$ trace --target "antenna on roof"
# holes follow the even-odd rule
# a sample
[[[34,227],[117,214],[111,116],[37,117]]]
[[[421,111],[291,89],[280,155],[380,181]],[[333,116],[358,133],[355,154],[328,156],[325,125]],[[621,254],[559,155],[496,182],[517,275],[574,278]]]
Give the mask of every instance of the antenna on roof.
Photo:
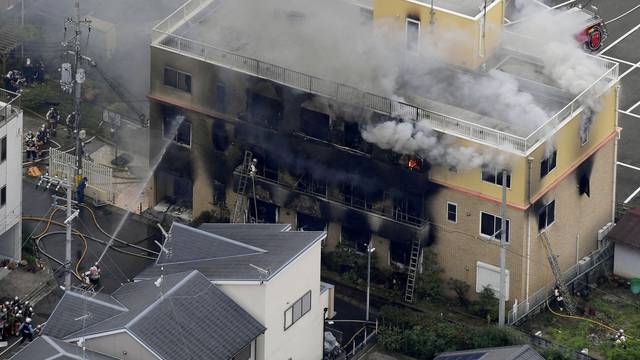
[[[264,279],[263,276],[266,278],[267,278],[270,276],[270,272],[271,273],[269,268],[265,269],[262,268],[253,264],[250,264],[248,265],[255,269],[259,272],[260,276],[261,284]]]
[[[167,257],[170,257],[171,253],[171,251],[164,246],[170,238],[170,234],[166,232],[162,226],[158,223],[157,225],[158,227],[161,231],[163,235],[164,239],[164,244],[161,243],[155,240],[154,239],[154,243],[158,245],[161,250],[161,252],[165,253]]]
[[[170,236],[164,229],[159,222],[158,224],[157,222],[157,226],[161,231],[165,239],[165,241],[169,239],[170,237]]]
[[[163,272],[164,268],[162,266],[161,269],[161,274],[159,278],[154,282],[154,285],[159,288],[161,285],[163,281]]]

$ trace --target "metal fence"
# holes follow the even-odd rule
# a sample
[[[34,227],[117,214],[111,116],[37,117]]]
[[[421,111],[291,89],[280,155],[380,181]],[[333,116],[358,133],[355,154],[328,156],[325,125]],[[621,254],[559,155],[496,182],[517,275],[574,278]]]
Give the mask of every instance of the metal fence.
[[[401,115],[407,119],[426,122],[435,130],[446,133],[450,133],[478,141],[511,149],[522,153],[526,153],[548,137],[560,123],[580,109],[586,98],[592,95],[594,87],[603,82],[618,81],[618,63],[592,57],[604,73],[596,82],[526,138],[507,133],[430,110],[424,109],[360,90],[350,86],[319,78],[224,50],[174,34],[176,30],[195,16],[203,9],[209,6],[218,4],[218,0],[190,0],[155,27],[152,36],[154,45],[176,51],[209,62],[279,83],[308,92],[332,98],[338,101],[364,107],[370,110],[393,116]],[[505,32],[505,38],[510,39],[521,35]]]
[[[583,277],[612,258],[614,250],[610,244],[594,252],[589,256],[578,263],[574,265],[563,273],[563,278],[566,284],[570,285]],[[529,298],[529,303],[518,303],[508,314],[508,323],[513,325],[517,323],[528,315],[540,311],[552,297],[553,289],[556,283],[553,282],[540,289]]]
[[[21,95],[4,89],[0,89],[0,126],[4,125],[5,122],[14,116],[18,114],[20,108],[21,102]]]
[[[83,159],[82,164],[83,172],[83,176],[87,177],[87,187],[86,194],[95,200],[107,203],[113,203],[115,198],[113,186],[113,171],[111,168],[101,164],[97,164],[87,159]],[[75,155],[54,148],[50,149],[49,166],[49,176],[56,176],[62,179],[66,178],[72,180],[75,176]]]

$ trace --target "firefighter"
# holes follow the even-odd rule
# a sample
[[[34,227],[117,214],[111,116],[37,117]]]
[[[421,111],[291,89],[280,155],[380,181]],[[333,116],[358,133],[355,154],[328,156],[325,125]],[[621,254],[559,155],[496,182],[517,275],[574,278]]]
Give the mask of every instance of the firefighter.
[[[70,137],[73,135],[75,124],[75,117],[76,113],[74,112],[72,112],[66,117],[65,124],[67,131],[68,136]]]
[[[558,286],[557,285],[554,289],[554,296],[561,312],[564,310],[564,300]]]
[[[32,326],[31,323],[32,319],[27,317],[24,322],[21,326],[19,331],[22,338],[20,342],[20,344],[25,343],[23,342],[28,338],[29,342],[33,341],[33,335],[34,331]]]
[[[27,161],[33,161],[37,160],[38,157],[37,152],[37,148],[36,139],[33,133],[34,132],[30,130],[26,137],[25,144],[26,151],[27,157]]]
[[[46,118],[48,122],[48,128],[51,136],[55,137],[56,135],[56,131],[57,125],[60,119],[60,116],[56,108],[52,106],[46,115]]]
[[[79,184],[77,188],[77,201],[79,204],[84,203],[84,199],[85,191],[88,179],[86,178],[88,177],[83,177]]]
[[[89,271],[85,272],[85,277],[86,281],[90,284],[93,289],[96,289],[100,287],[101,273],[100,267],[96,264],[90,268]]]
[[[255,177],[257,173],[257,159],[253,158],[251,163],[250,165],[249,172],[249,176],[251,177]]]
[[[627,347],[626,340],[626,336],[624,335],[624,331],[625,330],[621,329],[616,333],[615,338],[615,344],[619,346],[622,346],[625,350]]]

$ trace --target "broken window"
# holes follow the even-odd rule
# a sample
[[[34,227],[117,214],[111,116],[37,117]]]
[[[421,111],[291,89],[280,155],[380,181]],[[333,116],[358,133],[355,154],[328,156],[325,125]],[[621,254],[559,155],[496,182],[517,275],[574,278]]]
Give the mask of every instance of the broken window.
[[[406,49],[411,52],[417,53],[419,49],[420,33],[420,21],[415,19],[407,18],[406,21]]]
[[[229,135],[226,128],[223,120],[214,119],[212,127],[212,141],[215,151],[223,152],[227,150],[230,144]]]
[[[164,84],[171,87],[190,93],[191,91],[191,75],[165,66],[164,73]]]
[[[330,133],[330,116],[326,114],[304,108],[300,108],[300,128],[301,132],[310,137],[324,141],[328,141]]]
[[[408,265],[409,263],[411,252],[411,247],[410,243],[406,242],[400,242],[392,241],[389,245],[389,249],[391,261],[398,264],[404,265]]]
[[[169,107],[165,107],[163,111],[164,112],[163,125],[163,134],[166,139],[170,139],[179,144],[187,146],[191,146],[191,125],[190,121],[186,119],[185,115],[175,108]]]
[[[397,197],[393,199],[393,218],[398,221],[406,223],[417,224],[421,224],[421,218],[423,205],[422,196],[417,195],[413,196],[410,195],[408,196]]]
[[[221,183],[218,181],[214,181],[213,186],[213,205],[219,205],[217,206],[223,205],[225,204],[226,194],[226,188],[225,184]]]
[[[255,200],[250,197],[249,202],[248,215],[250,223],[277,223],[278,219],[278,206],[259,200]],[[257,213],[256,210],[256,205],[257,207]]]
[[[557,154],[557,150],[554,150],[553,153],[541,161],[540,174],[540,178],[542,179],[556,167]]]
[[[308,215],[298,212],[297,215],[297,226],[298,230],[303,231],[325,231],[327,228],[327,221],[313,216]]]
[[[297,176],[297,180],[295,185],[296,189],[304,192],[325,197],[327,196],[327,185],[326,181],[319,179],[308,173],[300,176]]]
[[[344,140],[343,145],[352,149],[364,152],[370,154],[372,150],[372,145],[364,140],[362,137],[360,127],[358,123],[354,122],[344,122]]]
[[[249,91],[247,97],[248,104],[247,104],[249,119],[251,122],[268,127],[273,129],[277,128],[282,118],[283,107],[280,101]]]
[[[582,174],[579,179],[578,190],[579,188],[579,194],[581,195],[586,194],[589,198],[590,196],[590,180],[589,175],[585,174]]]
[[[482,168],[482,180],[486,182],[501,186],[503,185],[502,173],[502,169],[498,171],[496,168]],[[507,170],[506,183],[506,187],[511,189],[511,172]]]
[[[219,83],[217,84],[216,85],[216,91],[215,102],[216,110],[223,113],[226,112],[227,105],[226,100],[226,88],[223,84]]]
[[[359,252],[366,253],[367,248],[369,243],[371,239],[371,230],[361,227],[354,227],[343,225],[341,228],[341,237],[340,242],[344,245],[352,248]]]
[[[542,207],[544,208],[538,213],[538,230],[541,231],[547,228],[554,223],[555,219],[555,200]]]
[[[480,230],[481,236],[489,237],[495,240],[501,240],[501,233],[499,233],[502,227],[502,218],[485,212],[481,212],[481,223]],[[506,241],[509,242],[510,236],[510,221],[508,218],[506,221]]]

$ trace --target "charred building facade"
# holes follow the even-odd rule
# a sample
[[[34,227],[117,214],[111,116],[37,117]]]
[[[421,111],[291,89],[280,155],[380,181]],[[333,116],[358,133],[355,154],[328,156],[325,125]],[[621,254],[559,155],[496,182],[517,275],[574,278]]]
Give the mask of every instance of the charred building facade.
[[[344,18],[360,24],[354,32],[366,29],[377,35],[381,25],[395,36],[384,41],[399,41],[404,52],[391,55],[405,59],[394,76],[392,95],[366,64],[377,61],[370,57],[357,64],[343,64],[344,70],[330,65],[343,49],[328,49],[303,43],[321,32],[306,34],[297,27],[316,26],[323,9],[311,24],[305,9],[262,8],[251,1],[191,0],[155,28],[151,52],[151,154],[160,154],[169,145],[153,181],[152,200],[162,210],[173,204],[185,209],[188,219],[208,210],[228,219],[235,208],[241,165],[248,150],[257,161],[255,183],[248,184],[250,201],[244,210],[247,221],[290,223],[303,230],[327,230],[325,252],[346,245],[364,253],[372,241],[381,266],[409,264],[413,242],[435,249],[446,276],[464,280],[479,292],[487,285],[497,289],[499,243],[493,235],[500,229],[501,169],[507,168],[508,300],[523,303],[553,280],[539,233],[548,233],[562,269],[567,269],[598,248],[597,231],[613,219],[618,65],[590,57],[598,72],[577,94],[566,90],[553,78],[544,74],[544,61],[516,46],[501,46],[503,39],[520,36],[503,30],[503,1],[493,0],[485,10],[474,0],[467,6],[446,0],[436,1],[436,6],[414,0],[334,1]],[[448,87],[461,94],[478,84],[485,89],[508,78],[506,87],[516,86],[518,99],[541,104],[537,124],[520,117],[537,115],[525,108],[521,115],[503,103],[504,93],[490,93],[486,99],[473,99],[475,93],[449,96]],[[451,34],[453,28],[466,35],[465,46],[452,47],[449,66],[410,67],[429,53],[425,42],[439,32]],[[255,16],[270,17],[302,36],[290,38],[280,29],[267,29]],[[585,94],[598,100],[597,112],[590,109]],[[269,0],[263,4],[280,2],[295,7],[296,2]],[[303,50],[283,51],[283,43]],[[358,82],[369,75],[378,82]],[[403,138],[404,124],[413,124]],[[331,5],[312,1],[314,8]],[[332,22],[337,32],[348,29]]]

